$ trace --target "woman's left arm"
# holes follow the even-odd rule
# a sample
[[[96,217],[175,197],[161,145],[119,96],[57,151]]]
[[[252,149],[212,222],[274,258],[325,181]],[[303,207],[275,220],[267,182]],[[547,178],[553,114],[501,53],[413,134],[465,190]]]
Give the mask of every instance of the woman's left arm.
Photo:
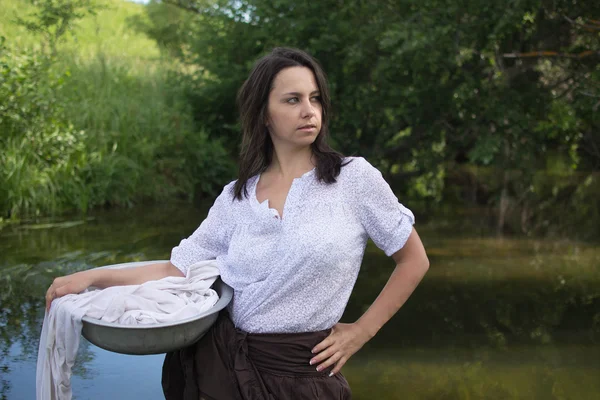
[[[316,355],[310,360],[310,365],[317,365],[316,370],[321,371],[333,365],[330,376],[338,372],[351,356],[355,353],[378,332],[381,328],[399,309],[407,300],[422,279],[429,267],[429,262],[423,245],[414,227],[405,245],[392,255],[396,266],[387,283],[375,301],[363,315],[354,323],[349,324],[339,323],[334,326],[329,336],[311,350]]]

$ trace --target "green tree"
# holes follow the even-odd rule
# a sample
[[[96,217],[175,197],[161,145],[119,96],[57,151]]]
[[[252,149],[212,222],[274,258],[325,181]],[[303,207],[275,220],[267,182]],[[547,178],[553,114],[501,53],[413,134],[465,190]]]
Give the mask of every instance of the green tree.
[[[146,5],[145,9],[146,13],[141,15],[136,15],[129,18],[129,24],[136,30],[145,34],[156,41],[162,51],[166,51],[167,55],[185,59],[189,42],[192,38],[192,34],[194,15],[178,7],[171,5],[162,3],[152,0]]]
[[[24,17],[17,16],[15,20],[16,23],[23,26],[29,31],[40,35],[44,40],[44,44],[48,46],[51,54],[56,56],[58,43],[63,39],[65,34],[69,33],[73,34],[76,22],[87,15],[95,15],[100,9],[105,8],[94,0],[29,0],[31,4],[35,7],[35,11],[31,12],[28,16]]]
[[[288,0],[220,0],[211,2],[195,0],[163,0],[192,14],[186,45],[186,60],[197,67],[190,93],[196,116],[212,137],[225,138],[233,150],[239,139],[234,97],[253,61],[276,45],[303,47],[321,61],[330,79],[335,112],[331,129],[335,145],[345,153],[367,155],[396,185],[417,196],[439,201],[449,174],[467,164],[486,172],[484,176],[474,178],[478,195],[466,200],[489,205],[497,209],[497,229],[503,231],[508,220],[519,214],[523,230],[548,218],[541,205],[546,201],[536,185],[536,171],[565,164],[565,172],[598,170],[598,97],[599,25],[600,3],[593,2],[525,0],[492,3],[479,0],[392,0],[375,2],[326,0],[301,4]],[[573,179],[555,199],[555,206],[569,200],[587,178]]]

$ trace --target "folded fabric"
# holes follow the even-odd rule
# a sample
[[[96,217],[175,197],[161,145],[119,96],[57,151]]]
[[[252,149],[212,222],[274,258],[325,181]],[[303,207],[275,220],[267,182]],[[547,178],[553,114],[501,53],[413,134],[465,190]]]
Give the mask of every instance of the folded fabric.
[[[330,377],[332,366],[317,372],[315,367],[310,365],[311,349],[324,340],[331,333],[331,329],[313,332],[260,334],[249,333],[235,327],[227,312],[220,313],[216,322],[204,337],[192,345],[166,354],[163,366],[162,385],[166,400],[226,399],[231,400],[275,400],[310,399],[347,400],[351,398],[351,391],[348,382],[340,372]]]
[[[72,398],[70,379],[79,344],[82,327],[82,320],[84,316],[125,325],[136,325],[174,322],[190,318],[213,307],[218,299],[217,293],[210,288],[219,275],[215,260],[206,260],[194,264],[187,272],[187,277],[167,277],[160,280],[146,282],[140,285],[115,286],[100,290],[91,290],[78,294],[66,295],[53,301],[49,311],[45,314],[39,346],[36,376],[36,400],[60,400]]]

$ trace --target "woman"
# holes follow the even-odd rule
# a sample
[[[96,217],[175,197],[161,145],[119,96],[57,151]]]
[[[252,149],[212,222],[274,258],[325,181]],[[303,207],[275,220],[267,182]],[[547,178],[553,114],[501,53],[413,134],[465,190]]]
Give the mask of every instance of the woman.
[[[327,146],[330,105],[326,78],[318,63],[307,54],[295,49],[277,48],[257,62],[238,95],[243,137],[238,179],[226,185],[198,229],[173,249],[169,262],[126,270],[91,270],[56,279],[47,292],[47,305],[56,297],[81,291],[91,285],[99,287],[139,283],[172,275],[182,276],[195,261],[216,258],[224,282],[234,288],[234,298],[228,310],[199,342],[189,348],[167,354],[163,368],[163,387],[167,398],[219,399],[350,398],[350,390],[339,370],[402,306],[427,271],[429,263],[418,234],[413,228],[414,218],[410,210],[401,205],[379,172],[362,158],[344,157]],[[368,237],[389,256],[393,258],[397,266],[377,299],[356,322],[349,324],[338,323],[346,305],[359,270]]]

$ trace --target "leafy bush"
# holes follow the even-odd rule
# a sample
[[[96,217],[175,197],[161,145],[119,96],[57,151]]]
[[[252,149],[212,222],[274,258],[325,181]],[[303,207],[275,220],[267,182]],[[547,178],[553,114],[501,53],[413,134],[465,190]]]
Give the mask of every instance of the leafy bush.
[[[0,208],[4,217],[18,217],[22,215],[36,215],[53,212],[60,208],[62,201],[58,197],[57,175],[64,174],[65,168],[76,169],[73,164],[81,155],[84,150],[82,139],[83,133],[74,129],[66,117],[64,107],[56,98],[56,93],[63,84],[66,73],[52,73],[50,66],[50,59],[45,55],[29,51],[17,51],[9,49],[3,37],[0,43],[0,146],[3,150],[0,154]]]
[[[214,196],[233,174],[233,163],[218,140],[209,140],[206,134],[196,128],[188,104],[183,100],[181,82],[168,64],[144,61],[118,60],[101,55],[88,61],[63,52],[60,62],[37,52],[11,50],[3,43],[0,56],[0,143],[3,149],[0,155],[0,203],[1,217],[20,218],[77,210],[84,212],[92,207],[104,205],[129,206],[144,200],[160,201],[177,196],[190,200],[195,196]]]

